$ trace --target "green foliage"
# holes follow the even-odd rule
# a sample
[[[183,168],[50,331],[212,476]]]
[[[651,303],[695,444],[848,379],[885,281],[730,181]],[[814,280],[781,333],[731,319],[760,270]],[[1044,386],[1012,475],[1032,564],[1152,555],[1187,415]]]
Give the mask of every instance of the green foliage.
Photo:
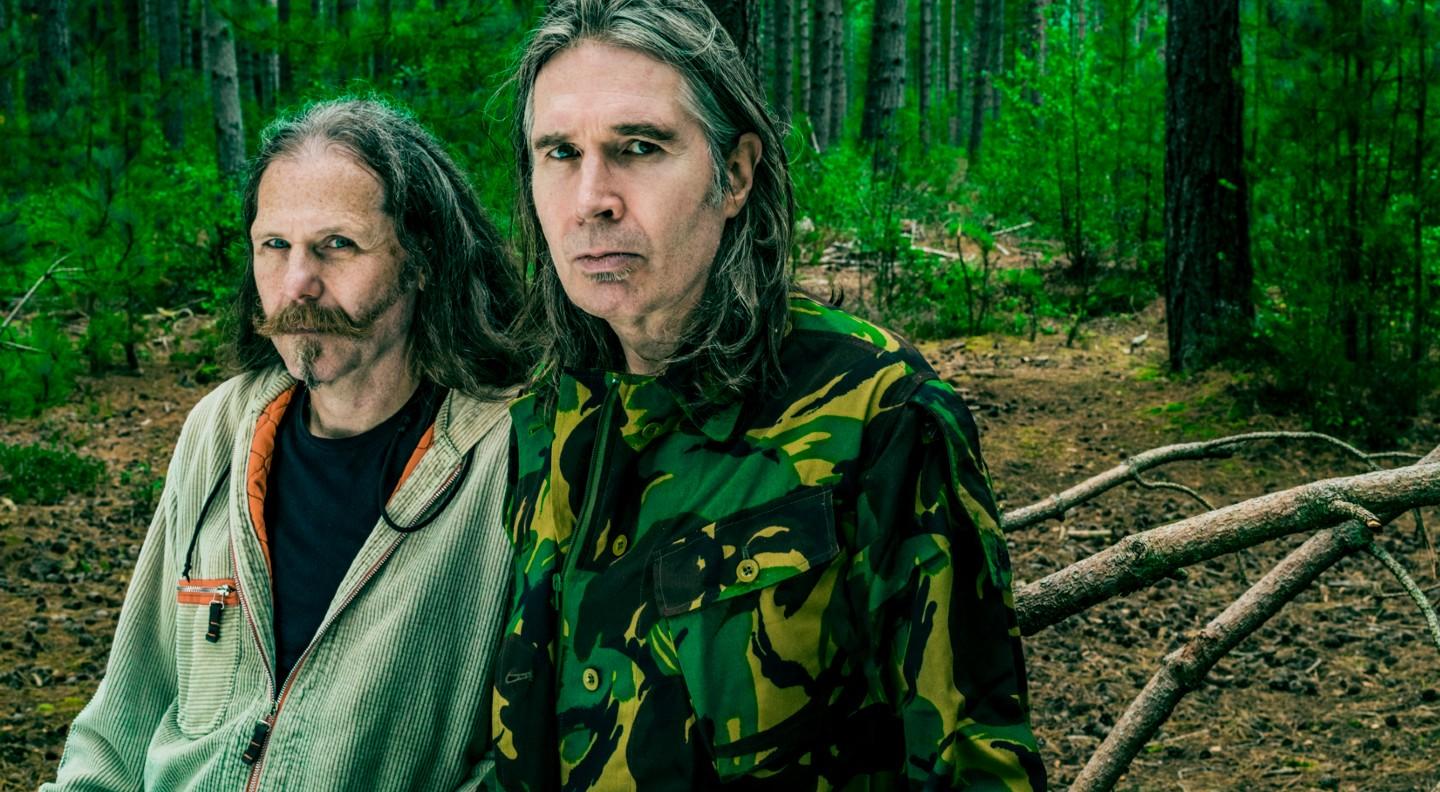
[[[128,508],[132,518],[144,521],[154,512],[164,485],[164,477],[154,473],[150,465],[144,461],[132,461],[118,475],[120,487],[128,488]]]
[[[48,448],[38,445],[12,445],[0,443],[0,482],[9,498],[19,503],[32,503],[46,505],[58,503],[68,494],[93,494],[104,477],[106,467],[102,461],[81,456],[73,452]]]
[[[38,413],[43,407],[63,401],[72,391],[78,364],[70,338],[57,323],[50,319],[40,318],[28,324],[20,324],[18,333],[16,323],[7,328],[4,340],[20,346],[0,346],[0,416],[25,417]]]

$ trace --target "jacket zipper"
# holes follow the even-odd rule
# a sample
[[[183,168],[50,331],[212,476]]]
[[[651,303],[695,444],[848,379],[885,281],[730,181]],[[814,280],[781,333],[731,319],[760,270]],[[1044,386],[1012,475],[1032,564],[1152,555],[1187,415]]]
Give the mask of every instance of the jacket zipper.
[[[297,675],[331,623],[342,613],[398,547],[406,535],[400,534],[348,592],[338,608],[318,627],[311,641],[293,666],[278,693],[272,693],[271,707],[267,716],[256,723],[251,740],[242,756],[242,761],[252,766],[245,788],[245,792],[258,790],[270,734]],[[262,661],[271,692],[276,690],[274,674],[269,664],[263,662],[263,643],[251,609],[246,602],[242,591],[241,604]],[[446,490],[463,467],[463,463],[456,467],[440,487],[429,498],[419,513],[424,514]],[[240,568],[232,539],[230,546],[232,561],[238,578]]]

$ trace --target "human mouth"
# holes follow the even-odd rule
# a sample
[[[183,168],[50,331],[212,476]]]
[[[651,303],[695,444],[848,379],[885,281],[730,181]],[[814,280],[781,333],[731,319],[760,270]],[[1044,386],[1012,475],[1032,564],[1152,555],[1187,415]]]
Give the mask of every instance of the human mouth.
[[[632,253],[613,251],[600,251],[588,253],[575,257],[574,262],[583,273],[590,276],[609,274],[627,274],[635,268],[640,263],[640,256]]]

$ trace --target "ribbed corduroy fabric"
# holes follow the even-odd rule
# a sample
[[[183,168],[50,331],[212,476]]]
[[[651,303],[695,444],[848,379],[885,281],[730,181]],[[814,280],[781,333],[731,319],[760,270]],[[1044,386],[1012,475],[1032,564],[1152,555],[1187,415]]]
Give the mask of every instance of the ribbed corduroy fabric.
[[[437,417],[433,445],[388,503],[391,516],[401,525],[411,524],[430,505],[473,447],[473,462],[454,499],[435,522],[410,535],[379,523],[350,566],[315,641],[292,674],[258,765],[241,762],[257,723],[272,713],[273,614],[268,567],[247,506],[247,469],[257,463],[250,448],[261,411],[295,382],[281,369],[232,378],[202,400],[188,417],[171,461],[164,490],[131,580],[103,682],[72,726],[56,780],[41,791],[139,790],[240,792],[257,772],[258,789],[297,792],[477,789],[490,769],[479,758],[488,742],[490,671],[509,581],[512,546],[500,522],[508,462],[509,422],[504,403],[451,394]],[[208,640],[209,606],[179,602],[177,591],[189,542],[206,496],[228,467],[230,480],[203,517],[191,581],[237,581],[243,603],[222,609],[218,640]]]

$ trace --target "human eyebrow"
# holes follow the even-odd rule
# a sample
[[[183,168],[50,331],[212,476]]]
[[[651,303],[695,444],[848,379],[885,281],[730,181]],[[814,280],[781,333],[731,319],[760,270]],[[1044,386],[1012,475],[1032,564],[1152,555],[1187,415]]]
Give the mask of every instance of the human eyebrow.
[[[616,134],[623,137],[640,137],[659,142],[669,142],[675,140],[677,135],[673,130],[650,123],[641,123],[618,124],[611,129]]]
[[[532,149],[539,151],[555,147],[569,142],[568,137],[559,133],[548,133],[535,139],[532,144]]]

